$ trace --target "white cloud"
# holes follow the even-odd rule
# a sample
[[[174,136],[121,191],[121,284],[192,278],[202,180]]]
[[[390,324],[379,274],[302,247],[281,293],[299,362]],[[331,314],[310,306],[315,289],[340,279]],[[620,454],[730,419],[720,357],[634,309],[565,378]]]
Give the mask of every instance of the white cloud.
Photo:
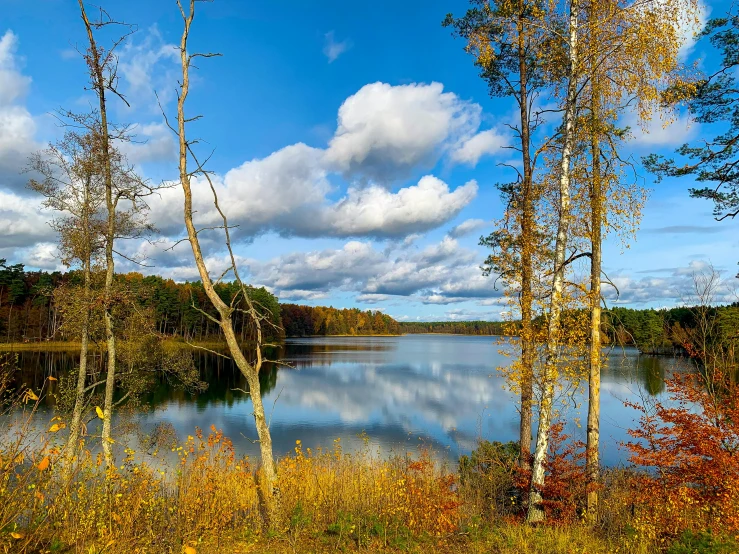
[[[392,297],[388,295],[380,294],[364,293],[356,296],[355,300],[360,303],[373,304],[386,301],[392,298]]]
[[[47,242],[40,242],[31,247],[23,258],[23,263],[29,266],[42,269],[54,271],[62,271],[64,267],[60,260],[59,252],[55,243]]]
[[[474,134],[480,123],[481,107],[477,104],[461,100],[456,94],[443,92],[443,85],[439,83],[394,86],[378,82],[366,85],[344,102],[339,110],[337,130],[329,145],[325,160],[340,171],[384,183],[407,176],[411,170],[431,166],[447,151],[456,149]]]
[[[141,35],[136,34],[125,43],[120,52],[118,71],[124,84],[123,91],[126,99],[134,109],[145,109],[155,113],[159,113],[155,90],[164,105],[174,98],[174,85],[177,81],[179,73],[179,49],[173,44],[165,42],[156,25],[143,32],[144,39],[140,41],[135,40]]]
[[[323,51],[324,55],[328,58],[328,63],[332,63],[334,61],[342,54],[348,50],[352,45],[351,40],[336,41],[334,31],[332,30],[325,34],[325,39]]]
[[[262,232],[273,231],[289,236],[315,237],[320,236],[349,237],[367,236],[384,237],[400,237],[437,227],[456,215],[473,200],[477,192],[477,185],[473,180],[451,191],[447,184],[432,176],[425,176],[415,185],[403,188],[394,193],[378,186],[362,188],[351,187],[343,197],[334,202],[327,199],[331,187],[321,163],[323,151],[299,144],[283,149],[262,160],[254,160],[228,172],[224,178],[214,176],[213,181],[222,207],[232,225],[239,225],[234,231],[234,236],[249,237]],[[171,206],[179,201],[182,192],[176,187],[165,191],[150,201],[153,219],[159,228],[171,234],[177,234],[183,226],[179,210],[172,210]],[[213,205],[210,187],[200,178],[193,183],[197,224],[206,227],[221,225],[220,217]]]
[[[666,121],[657,114],[650,120],[646,122],[640,122],[638,115],[635,110],[629,110],[625,115],[622,122],[625,126],[629,126],[633,137],[630,143],[638,146],[651,147],[673,147],[681,145],[695,137],[700,127],[697,123],[691,121],[690,117],[683,115],[672,121]]]
[[[684,61],[689,57],[693,50],[697,41],[697,35],[704,29],[711,11],[711,7],[699,0],[698,5],[698,12],[694,21],[686,21],[681,25],[679,34],[681,42],[679,50],[679,58]],[[686,15],[692,0],[684,0],[682,9]]]
[[[26,95],[31,82],[30,77],[25,76],[20,72],[18,59],[16,54],[18,42],[18,38],[12,31],[8,30],[0,39],[0,105],[5,106],[12,104]]]
[[[660,301],[665,305],[693,305],[699,302],[695,295],[694,276],[708,275],[713,267],[710,262],[704,259],[692,260],[687,266],[643,271],[639,273],[661,273],[667,275],[663,276],[649,275],[639,279],[625,273],[612,275],[611,280],[618,288],[621,295],[617,295],[613,287],[605,287],[604,294],[609,301],[615,304],[653,304]],[[737,293],[732,273],[716,269],[721,275],[731,277],[731,279],[723,280],[717,288],[712,303],[728,303],[737,301]]]
[[[325,292],[306,290],[291,290],[289,291],[285,291],[280,294],[279,298],[281,302],[287,301],[313,301],[327,298],[328,294]]]
[[[344,102],[339,110],[338,128],[327,149],[315,148],[302,143],[287,146],[261,159],[253,159],[221,175],[212,176],[219,200],[231,223],[239,227],[233,231],[236,237],[250,238],[257,234],[271,231],[288,236],[314,236],[403,238],[441,225],[459,213],[477,195],[477,183],[471,181],[454,189],[433,175],[423,176],[417,183],[393,191],[389,186],[391,180],[436,162],[445,153],[455,151],[475,134],[479,126],[481,109],[479,105],[463,101],[452,93],[445,93],[440,83],[394,86],[375,82],[364,87]],[[151,200],[153,219],[161,231],[175,236],[183,230],[179,212],[170,208],[181,203],[181,192],[177,188],[161,193],[161,198]],[[163,126],[148,125],[141,128],[141,133],[150,137],[150,145],[128,147],[134,160],[156,159],[169,155],[172,145]],[[203,179],[195,179],[193,189],[197,223],[205,227],[221,225],[220,216],[214,208],[210,189]],[[338,190],[329,180],[337,171],[352,179],[342,197],[333,199]]]
[[[451,154],[451,159],[457,162],[464,163],[475,166],[483,155],[495,155],[500,153],[501,149],[509,143],[508,138],[504,135],[499,133],[493,129],[482,131],[471,137],[465,141],[455,150]]]
[[[400,189],[397,193],[391,193],[379,186],[372,186],[364,189],[350,188],[346,197],[325,211],[325,227],[338,236],[357,236],[364,235],[387,236],[399,236],[426,230],[438,226],[452,217],[472,201],[476,195],[478,188],[475,181],[470,181],[451,192],[447,184],[433,176],[426,175],[416,185]]]
[[[489,222],[482,219],[468,219],[453,228],[449,231],[449,236],[455,238],[459,238],[480,230],[489,225]]]
[[[27,247],[41,241],[46,241],[54,237],[54,232],[48,224],[50,214],[42,208],[39,200],[24,198],[10,192],[0,190],[0,248]]]
[[[174,135],[164,123],[135,124],[131,129],[131,133],[135,136],[134,141],[121,142],[118,147],[131,163],[136,164],[151,162],[172,161],[177,159],[178,150]]]
[[[252,261],[248,262],[249,270],[255,282],[277,291],[279,296],[294,294],[305,295],[305,291],[323,292],[344,287],[355,288],[366,280],[367,275],[380,270],[387,265],[387,261],[381,253],[375,250],[368,242],[350,241],[338,250],[331,249],[309,252],[295,252],[266,262]]]
[[[22,191],[27,179],[21,173],[30,154],[40,147],[34,140],[36,130],[36,122],[22,102],[27,94],[31,79],[21,73],[17,55],[18,37],[11,31],[7,31],[0,39],[0,185],[12,190]]]

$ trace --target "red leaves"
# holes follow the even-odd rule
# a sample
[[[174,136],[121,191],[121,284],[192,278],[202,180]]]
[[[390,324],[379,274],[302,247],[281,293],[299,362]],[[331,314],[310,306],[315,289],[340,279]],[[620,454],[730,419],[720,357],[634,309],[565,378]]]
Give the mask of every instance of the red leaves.
[[[646,518],[661,534],[677,534],[685,529],[697,526],[721,532],[739,532],[739,515],[735,508],[739,499],[739,387],[729,372],[713,367],[709,370],[703,368],[699,374],[679,374],[666,383],[674,404],[670,407],[658,401],[651,409],[631,403],[627,404],[641,412],[640,427],[628,431],[636,440],[626,445],[631,452],[630,461],[645,468],[650,472],[638,489],[637,503],[646,508]]]

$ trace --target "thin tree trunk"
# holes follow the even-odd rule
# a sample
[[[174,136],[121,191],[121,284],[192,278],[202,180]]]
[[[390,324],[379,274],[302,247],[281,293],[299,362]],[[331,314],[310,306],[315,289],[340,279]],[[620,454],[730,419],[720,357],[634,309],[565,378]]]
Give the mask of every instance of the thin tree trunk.
[[[527,64],[523,14],[519,16],[518,35],[518,45],[520,88],[519,102],[521,122],[521,135],[523,166],[523,178],[521,194],[521,292],[520,296],[521,318],[521,367],[522,373],[520,399],[520,428],[519,443],[520,449],[519,464],[524,469],[530,469],[531,457],[534,349],[532,321],[532,262],[534,245],[533,228],[534,221],[532,169],[530,150],[529,104]]]
[[[189,91],[189,69],[192,57],[187,50],[187,42],[195,10],[195,0],[189,1],[190,11],[186,15],[179,0],[178,4],[184,21],[184,27],[180,47],[182,71],[182,78],[177,110],[179,149],[179,171],[185,199],[184,204],[184,219],[195,262],[206,294],[219,315],[218,323],[223,332],[232,357],[237,366],[248,382],[256,429],[258,434],[262,464],[262,477],[259,489],[262,513],[267,528],[274,528],[276,523],[277,507],[276,487],[277,479],[273,456],[271,435],[262,403],[259,373],[262,363],[260,339],[256,347],[257,363],[251,364],[245,357],[238,342],[234,329],[232,317],[235,310],[224,302],[216,292],[203,258],[196,229],[193,220],[192,193],[190,180],[191,176],[187,166],[189,144],[186,137],[186,120],[184,107]],[[232,256],[233,271],[238,280],[238,273],[231,249],[228,232],[228,225],[222,212],[227,246]],[[242,285],[245,299],[253,315],[253,307]],[[258,318],[255,322],[261,337]],[[220,212],[216,197],[214,197],[216,207]]]
[[[545,459],[548,451],[555,383],[557,376],[557,366],[559,354],[559,342],[565,269],[566,252],[570,219],[570,165],[573,146],[573,137],[576,112],[577,88],[579,0],[572,0],[570,8],[569,23],[569,63],[559,184],[559,214],[554,257],[545,363],[542,379],[542,396],[539,408],[539,418],[536,442],[532,466],[532,479],[530,489],[527,522],[532,523],[543,521],[545,517],[541,493],[545,478]]]
[[[116,366],[116,346],[112,310],[112,290],[115,266],[113,254],[113,244],[115,236],[115,215],[116,207],[113,197],[113,189],[110,153],[110,141],[108,128],[105,83],[102,64],[92,29],[84,8],[83,0],[78,0],[82,18],[86,28],[90,45],[90,66],[93,85],[99,101],[100,131],[107,215],[107,226],[105,236],[106,277],[104,289],[105,307],[104,317],[106,332],[107,356],[107,371],[103,412],[102,446],[107,468],[114,467],[114,462],[111,444],[111,424]]]
[[[601,274],[602,252],[602,214],[603,208],[599,134],[599,92],[596,87],[596,80],[593,79],[592,107],[593,127],[591,144],[592,156],[591,213],[591,282],[590,291],[591,313],[591,330],[589,361],[589,387],[586,454],[587,494],[587,507],[586,514],[588,522],[592,524],[596,522],[598,507],[599,452],[600,389],[601,357]]]
[[[82,413],[85,402],[85,388],[87,376],[87,367],[89,332],[89,309],[90,287],[90,257],[88,252],[83,263],[84,287],[83,291],[84,299],[83,307],[84,311],[81,335],[80,362],[75,395],[75,402],[69,428],[69,434],[64,452],[65,464],[64,481],[68,479],[71,474],[73,463],[78,451]]]

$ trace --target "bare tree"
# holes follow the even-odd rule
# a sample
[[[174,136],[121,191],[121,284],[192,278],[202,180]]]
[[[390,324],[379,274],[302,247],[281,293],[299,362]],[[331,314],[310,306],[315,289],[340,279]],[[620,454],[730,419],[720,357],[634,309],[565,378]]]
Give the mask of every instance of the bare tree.
[[[189,92],[190,70],[195,59],[219,56],[213,53],[188,53],[188,41],[195,14],[196,0],[189,0],[189,9],[185,10],[181,1],[177,0],[184,27],[179,47],[181,60],[182,78],[177,96],[177,127],[173,127],[165,116],[165,120],[170,129],[177,135],[179,144],[179,176],[184,195],[184,222],[196,265],[206,294],[218,314],[217,318],[203,312],[205,316],[219,326],[223,333],[233,360],[247,381],[259,443],[262,463],[259,487],[261,508],[265,526],[272,529],[275,525],[278,505],[277,492],[277,476],[274,462],[271,436],[262,401],[259,374],[263,363],[262,350],[262,324],[266,321],[266,316],[257,310],[249,294],[248,288],[241,279],[233,251],[228,220],[219,204],[217,194],[209,173],[204,168],[204,163],[199,161],[193,149],[198,140],[189,140],[186,133],[187,124],[200,118],[200,116],[187,117],[185,107]],[[222,226],[217,227],[223,230],[230,263],[218,280],[214,281],[211,277],[203,257],[198,232],[193,220],[193,179],[196,175],[202,177],[210,186],[215,207],[222,219]],[[255,341],[252,358],[248,359],[238,340],[234,327],[233,314],[240,311],[249,318],[255,329]],[[231,272],[240,289],[228,305],[218,294],[214,285]],[[194,170],[187,167],[190,161],[194,164]]]
[[[104,203],[104,189],[101,177],[100,158],[91,135],[68,131],[62,140],[43,151],[33,154],[29,161],[28,170],[36,173],[39,178],[31,178],[29,188],[45,197],[44,206],[56,211],[59,215],[52,220],[52,226],[58,233],[62,262],[68,267],[80,264],[83,273],[82,300],[78,305],[79,335],[81,344],[79,371],[77,375],[73,410],[69,428],[69,435],[64,451],[64,457],[69,463],[77,454],[82,416],[87,397],[88,357],[91,292],[91,276],[94,259],[104,248],[104,221],[101,213]]]
[[[113,125],[108,118],[108,93],[128,104],[117,88],[118,80],[117,72],[118,60],[116,50],[135,29],[133,26],[112,19],[106,11],[100,9],[98,19],[92,20],[88,17],[83,1],[78,0],[82,20],[86,30],[89,46],[83,56],[89,71],[90,87],[98,101],[98,109],[91,114],[80,116],[69,113],[65,114],[77,125],[89,130],[96,141],[96,147],[99,151],[105,195],[106,222],[104,255],[105,263],[104,305],[107,353],[107,367],[103,413],[102,444],[107,467],[111,467],[114,463],[111,445],[111,422],[113,407],[113,398],[116,382],[116,341],[113,308],[116,301],[114,292],[115,254],[122,255],[114,249],[116,241],[123,238],[137,238],[153,230],[145,216],[147,208],[143,198],[153,192],[150,186],[138,176],[115,147],[115,143],[130,140],[126,128]],[[124,29],[123,33],[114,38],[110,47],[101,47],[95,37],[95,32],[109,27]],[[122,202],[126,203],[127,209],[118,209]]]

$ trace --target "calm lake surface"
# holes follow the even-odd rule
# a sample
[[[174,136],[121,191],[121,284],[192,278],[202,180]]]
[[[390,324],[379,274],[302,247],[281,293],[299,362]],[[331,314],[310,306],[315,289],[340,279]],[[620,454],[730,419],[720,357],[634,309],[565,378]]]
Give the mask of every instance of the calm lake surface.
[[[408,335],[397,337],[333,337],[289,339],[278,355],[293,368],[271,366],[262,377],[264,402],[271,425],[276,454],[288,453],[300,439],[304,447],[332,447],[338,437],[344,449],[358,448],[368,438],[372,447],[399,454],[425,446],[451,461],[473,449],[478,439],[506,441],[518,439],[518,416],[515,402],[495,368],[511,361],[501,354],[497,337],[438,335]],[[162,383],[144,399],[146,404],[134,417],[146,434],[160,423],[170,423],[181,439],[193,433],[196,427],[207,429],[213,424],[231,438],[240,453],[257,454],[249,396],[235,389],[247,389],[245,381],[228,359],[199,351],[193,353],[203,379],[210,384],[207,392],[192,394]],[[601,439],[603,462],[608,465],[626,463],[626,454],[618,444],[628,439],[627,428],[635,426],[636,411],[624,406],[623,401],[665,395],[664,377],[682,366],[680,360],[642,356],[634,349],[613,349],[602,372],[602,406]],[[38,387],[47,375],[60,375],[78,363],[72,352],[22,352],[19,358],[23,378],[29,386]],[[581,394],[561,412],[570,419],[579,415],[584,423],[587,409]],[[585,429],[569,423],[565,431],[584,440]]]

